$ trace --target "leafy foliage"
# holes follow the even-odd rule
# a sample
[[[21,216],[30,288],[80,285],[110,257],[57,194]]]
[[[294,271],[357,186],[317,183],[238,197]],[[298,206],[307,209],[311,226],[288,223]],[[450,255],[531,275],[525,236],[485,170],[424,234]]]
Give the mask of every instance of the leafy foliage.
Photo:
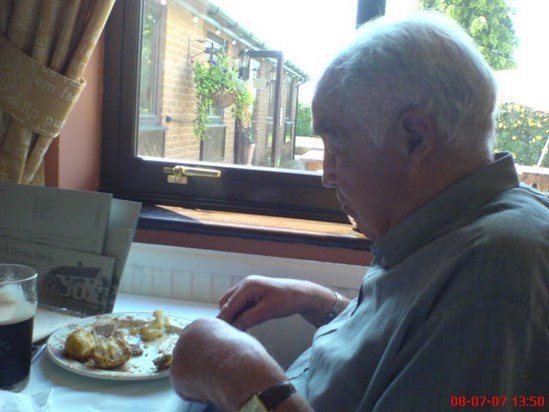
[[[530,166],[536,165],[540,157],[545,144],[549,138],[549,113],[541,111],[537,111],[517,103],[505,103],[500,106],[497,118],[496,143],[495,148],[499,151],[510,151],[518,164]],[[549,167],[549,156],[546,155],[541,166],[545,167]]]
[[[234,114],[236,119],[239,120],[244,128],[250,128],[251,124],[251,109],[254,99],[254,97],[251,91],[245,81],[240,80],[237,93],[235,95],[235,99]]]
[[[197,115],[194,121],[194,131],[197,137],[204,140],[207,136],[206,130],[209,123],[209,113],[213,103],[213,95],[217,92],[221,92],[233,94],[235,98],[235,106],[233,112],[236,118],[241,120],[245,117],[246,112],[252,101],[253,97],[247,86],[246,82],[239,78],[238,73],[230,64],[227,56],[223,54],[218,54],[216,60],[212,59],[206,63],[196,62],[194,65],[194,72],[195,92],[197,99]]]
[[[510,15],[512,11],[505,0],[418,0],[420,7],[424,9],[437,10],[450,16],[460,23],[476,42],[480,51],[493,69],[498,70],[510,69],[516,66],[513,56],[513,52],[518,43],[518,39],[515,33]]]
[[[466,29],[477,44],[482,54],[494,70],[503,70],[516,68],[512,53],[519,42],[513,27],[511,17],[512,10],[505,0],[418,0],[420,7],[424,9],[436,10],[446,14],[453,18]],[[536,165],[549,138],[549,113],[535,110],[517,103],[508,102],[500,105],[498,112],[495,149],[499,151],[510,151],[518,164],[527,165]],[[541,166],[549,167],[549,156],[545,156]]]
[[[312,129],[312,115],[310,106],[299,102],[297,111],[296,128],[296,135],[303,136],[313,136]]]

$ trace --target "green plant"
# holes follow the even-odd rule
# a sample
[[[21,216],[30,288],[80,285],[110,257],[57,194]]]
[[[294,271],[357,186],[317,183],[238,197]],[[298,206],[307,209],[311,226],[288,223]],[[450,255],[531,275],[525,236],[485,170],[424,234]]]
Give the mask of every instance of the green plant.
[[[296,135],[301,136],[313,136],[312,127],[312,118],[311,109],[310,105],[305,104],[301,103],[298,103],[297,115],[296,124]]]
[[[221,93],[233,95],[235,105],[233,109],[233,114],[237,120],[243,121],[245,116],[252,101],[252,96],[247,86],[246,82],[239,78],[238,73],[230,64],[228,57],[222,54],[217,54],[215,59],[212,59],[206,63],[196,62],[194,65],[194,74],[195,92],[197,99],[197,113],[194,123],[194,131],[197,137],[201,139],[207,138],[206,130],[209,123],[209,112],[214,103],[214,94]]]
[[[513,9],[507,0],[419,0],[420,8],[437,10],[448,15],[453,18],[471,35],[482,54],[494,70],[512,69],[516,67],[513,54],[518,42],[512,20]]]
[[[241,122],[243,128],[249,129],[251,125],[251,108],[253,103],[254,97],[248,86],[244,81],[240,80],[240,82],[237,88],[237,92],[235,95],[235,99],[234,114],[235,118]]]
[[[497,119],[496,140],[495,149],[498,151],[510,151],[518,164],[529,166],[536,165],[540,157],[545,144],[549,138],[549,113],[535,110],[517,103],[504,103],[498,109]],[[541,166],[545,167],[549,167],[549,157],[546,155]]]

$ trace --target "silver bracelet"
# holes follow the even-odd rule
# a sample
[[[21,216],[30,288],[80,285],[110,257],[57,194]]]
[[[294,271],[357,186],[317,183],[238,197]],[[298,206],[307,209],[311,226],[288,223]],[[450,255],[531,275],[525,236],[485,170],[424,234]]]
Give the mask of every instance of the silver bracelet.
[[[335,297],[335,301],[330,311],[328,312],[326,316],[326,320],[329,322],[339,315],[343,308],[343,300],[342,296],[338,293],[334,291]]]

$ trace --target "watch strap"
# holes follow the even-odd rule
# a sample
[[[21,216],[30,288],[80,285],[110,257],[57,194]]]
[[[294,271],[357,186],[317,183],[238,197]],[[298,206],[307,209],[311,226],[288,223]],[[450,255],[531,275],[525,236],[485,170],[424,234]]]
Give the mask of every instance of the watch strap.
[[[266,412],[273,411],[276,407],[295,393],[296,393],[295,387],[288,381],[282,381],[259,393],[255,394],[241,407],[240,412]]]
[[[294,385],[288,381],[284,381],[278,383],[263,391],[257,394],[257,396],[265,406],[268,411],[270,411],[277,407],[278,405],[291,396],[296,392]]]

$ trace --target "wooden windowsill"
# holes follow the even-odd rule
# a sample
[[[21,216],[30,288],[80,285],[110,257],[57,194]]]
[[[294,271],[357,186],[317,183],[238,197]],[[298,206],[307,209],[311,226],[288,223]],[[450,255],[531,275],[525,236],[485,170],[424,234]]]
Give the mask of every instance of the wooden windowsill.
[[[249,214],[218,211],[189,209],[171,206],[143,204],[135,241],[146,243],[155,243],[178,246],[285,257],[340,263],[367,265],[371,259],[370,248],[370,241],[348,224]]]

